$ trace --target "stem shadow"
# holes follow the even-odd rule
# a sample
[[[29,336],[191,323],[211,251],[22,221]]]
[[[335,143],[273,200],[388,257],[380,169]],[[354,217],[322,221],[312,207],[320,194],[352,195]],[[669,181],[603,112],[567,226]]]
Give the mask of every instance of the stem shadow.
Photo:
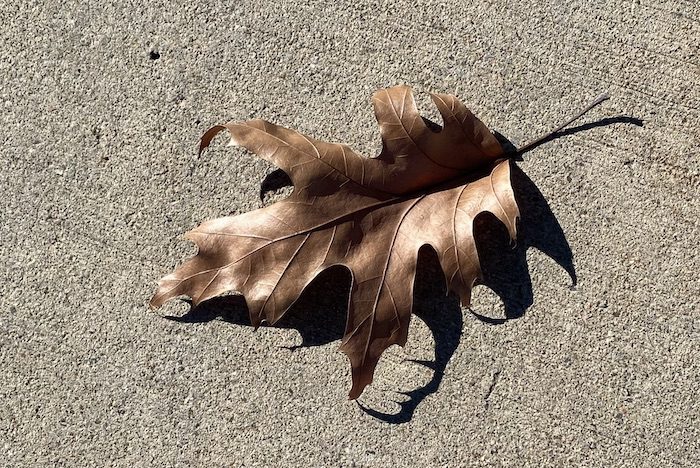
[[[638,118],[629,116],[616,116],[601,119],[597,121],[563,129],[551,135],[526,149],[524,152],[528,152],[544,144],[559,138],[600,127],[616,124],[628,124],[640,127],[644,127],[644,121]],[[505,140],[506,145],[510,145],[512,151],[515,148],[510,141]],[[496,137],[500,137],[503,145],[504,143],[504,137],[500,134]],[[508,153],[509,148],[506,149]]]

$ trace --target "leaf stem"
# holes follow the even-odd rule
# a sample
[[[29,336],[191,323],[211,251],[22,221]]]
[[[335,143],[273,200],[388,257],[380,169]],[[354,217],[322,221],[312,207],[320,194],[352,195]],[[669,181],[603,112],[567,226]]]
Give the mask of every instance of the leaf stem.
[[[515,154],[521,154],[532,149],[551,137],[581,117],[589,111],[611,97],[607,92],[601,94],[579,112],[554,129],[523,145],[522,145],[515,150]]]

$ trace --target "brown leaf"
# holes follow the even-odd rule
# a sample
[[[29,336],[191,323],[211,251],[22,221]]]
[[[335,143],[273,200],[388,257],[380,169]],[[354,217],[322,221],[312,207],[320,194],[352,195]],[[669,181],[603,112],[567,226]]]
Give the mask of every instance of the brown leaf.
[[[510,162],[504,159],[502,147],[489,130],[453,95],[431,95],[445,122],[440,132],[429,129],[417,111],[411,90],[404,85],[376,92],[373,102],[384,146],[377,158],[365,158],[341,144],[323,142],[261,120],[227,124],[210,129],[202,138],[201,149],[206,148],[216,134],[225,129],[231,134],[231,144],[241,145],[286,171],[295,188],[289,198],[251,213],[207,221],[185,235],[199,247],[199,253],[161,281],[150,305],[156,309],[169,299],[183,295],[191,297],[194,305],[231,290],[245,295],[252,324],[276,323],[318,274],[335,264],[347,267],[353,276],[346,328],[341,347],[352,363],[352,385],[349,398],[356,399],[370,382],[381,353],[392,344],[405,345],[411,311],[418,250],[427,243],[436,250],[450,291],[456,292],[465,306],[469,304],[472,287],[480,275],[480,265],[472,230],[475,216],[489,211],[506,226],[514,241],[518,211],[510,181]]]

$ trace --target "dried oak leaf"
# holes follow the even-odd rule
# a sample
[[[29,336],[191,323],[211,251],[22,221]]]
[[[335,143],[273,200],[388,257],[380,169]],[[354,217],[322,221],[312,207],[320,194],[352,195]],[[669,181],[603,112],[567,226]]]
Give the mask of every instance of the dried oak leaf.
[[[478,214],[489,211],[507,227],[511,238],[515,240],[518,211],[510,181],[510,163],[494,135],[453,95],[431,94],[445,124],[439,132],[429,128],[418,113],[410,87],[400,86],[376,92],[372,99],[383,142],[382,152],[375,158],[364,158],[345,145],[314,140],[297,132],[259,119],[213,127],[203,136],[200,151],[207,147],[216,134],[228,129],[232,144],[240,145],[281,168],[292,180],[295,189],[287,199],[249,213],[207,221],[185,235],[199,247],[198,254],[161,280],[150,305],[156,309],[169,299],[182,295],[190,296],[194,305],[231,290],[245,295],[252,324],[275,324],[295,302],[308,284],[322,271],[334,265],[346,266],[353,276],[347,321],[341,349],[350,358],[353,378],[349,398],[356,399],[370,382],[381,353],[392,344],[405,345],[411,315],[418,249],[427,244],[436,250],[449,290],[458,294],[463,305],[469,305],[472,287],[480,276],[480,265],[473,233],[473,221]]]

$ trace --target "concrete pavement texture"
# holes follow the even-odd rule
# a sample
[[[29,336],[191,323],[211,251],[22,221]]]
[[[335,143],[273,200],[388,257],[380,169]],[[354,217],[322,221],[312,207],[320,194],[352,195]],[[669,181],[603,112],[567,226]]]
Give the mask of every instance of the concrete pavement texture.
[[[2,1],[0,43],[1,188],[0,213],[0,466],[696,466],[700,465],[699,167],[700,119],[700,4],[691,0],[453,1],[323,1],[115,2]],[[381,143],[369,100],[373,91],[398,84],[412,85],[423,116],[441,122],[427,92],[457,94],[486,124],[517,145],[550,128],[599,93],[608,90],[613,98],[587,115],[575,130],[527,153],[519,166],[525,217],[518,251],[497,243],[493,253],[493,287],[475,289],[474,315],[426,284],[433,275],[424,274],[407,347],[388,349],[359,404],[345,400],[350,383],[349,362],[337,348],[343,328],[348,275],[325,276],[299,303],[286,327],[251,329],[237,297],[227,297],[194,314],[176,300],[154,314],[146,308],[156,281],[195,252],[181,235],[204,220],[258,208],[275,199],[275,190],[261,198],[261,183],[275,168],[243,150],[217,143],[198,159],[197,140],[210,125],[259,117],[324,140],[343,142],[365,155],[375,155]]]

